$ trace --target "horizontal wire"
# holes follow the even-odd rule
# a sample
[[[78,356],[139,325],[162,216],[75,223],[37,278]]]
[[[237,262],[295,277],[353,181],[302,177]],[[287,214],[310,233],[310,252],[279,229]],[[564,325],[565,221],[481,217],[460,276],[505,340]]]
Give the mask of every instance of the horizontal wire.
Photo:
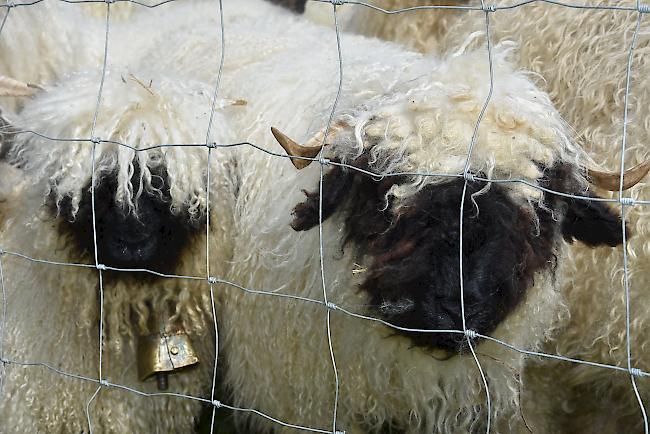
[[[408,171],[384,173],[376,172],[345,163],[324,159],[294,156],[272,151],[249,141],[244,141],[224,144],[210,143],[162,144],[153,145],[142,148],[116,141],[93,138],[56,138],[28,129],[24,129],[11,133],[20,134],[32,134],[47,140],[58,142],[69,142],[80,143],[85,142],[92,144],[108,143],[127,148],[136,152],[143,152],[162,148],[181,147],[233,148],[248,146],[272,156],[288,159],[305,160],[321,164],[341,167],[376,178],[412,176],[449,178],[462,178],[466,176],[462,173],[426,172]],[[476,175],[472,175],[473,180],[482,182],[503,184],[518,183],[554,195],[579,200],[617,204],[623,202],[628,206],[644,205],[650,205],[650,199],[614,198],[605,198],[579,195],[555,190],[539,185],[533,180],[521,178],[489,178]]]

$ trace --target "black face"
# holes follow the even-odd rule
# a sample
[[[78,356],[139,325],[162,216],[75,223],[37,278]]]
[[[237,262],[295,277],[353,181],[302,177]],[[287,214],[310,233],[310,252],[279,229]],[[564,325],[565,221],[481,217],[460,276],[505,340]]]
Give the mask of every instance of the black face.
[[[459,212],[464,179],[457,179],[443,184],[427,186],[397,209],[386,205],[385,195],[393,185],[407,182],[403,177],[389,177],[380,181],[336,167],[324,177],[323,217],[327,218],[337,209],[343,209],[346,216],[347,242],[352,242],[361,254],[368,258],[366,278],[361,287],[369,296],[376,315],[400,327],[431,330],[440,329],[462,330],[459,257],[460,233]],[[466,328],[488,335],[523,299],[527,289],[533,285],[536,272],[545,268],[553,272],[556,263],[555,248],[562,238],[571,241],[575,238],[592,245],[616,245],[621,243],[621,225],[618,216],[598,202],[570,201],[551,194],[545,197],[545,207],[535,209],[540,223],[536,226],[529,210],[514,203],[505,188],[497,184],[491,185],[488,191],[474,198],[479,210],[473,205],[471,196],[486,186],[484,182],[468,182],[463,217],[463,275]],[[462,351],[467,339],[462,334],[400,332],[411,338],[416,345]],[[319,197],[317,193],[307,193],[307,200],[295,206],[292,227],[296,230],[307,230],[318,224]],[[567,191],[560,179],[570,173],[565,167],[547,171],[548,178],[539,181],[554,190]],[[361,157],[353,164],[358,167],[368,166],[365,158]]]
[[[115,196],[117,185],[115,176],[107,175],[100,180],[95,190],[95,207],[98,259],[100,263],[117,268],[141,268],[168,274],[173,271],[181,253],[190,236],[199,229],[200,222],[191,220],[186,213],[172,213],[170,206],[169,182],[165,168],[160,168],[152,177],[152,184],[160,191],[153,193],[143,192],[137,203],[136,210],[130,212],[115,202]],[[70,233],[78,246],[92,258],[94,253],[92,201],[90,184],[84,190],[78,213],[73,217],[69,198],[63,200],[59,205],[59,212],[62,219],[61,229]],[[139,170],[137,166],[132,179],[135,191],[138,187]]]

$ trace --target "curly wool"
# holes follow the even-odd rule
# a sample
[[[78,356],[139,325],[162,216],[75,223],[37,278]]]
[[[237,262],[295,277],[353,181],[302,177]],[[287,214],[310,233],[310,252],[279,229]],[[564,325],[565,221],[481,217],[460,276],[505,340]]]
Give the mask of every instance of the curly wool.
[[[304,199],[301,190],[318,186],[318,166],[297,173],[289,163],[249,147],[214,149],[209,161],[205,147],[169,147],[138,153],[109,142],[119,141],[142,149],[158,143],[205,143],[212,92],[218,69],[219,26],[213,4],[176,4],[137,16],[124,29],[116,24],[95,136],[108,142],[96,144],[94,179],[99,183],[109,175],[117,178],[116,202],[136,213],[137,195],[156,189],[147,174],[163,163],[170,174],[171,207],[199,215],[210,212],[210,273],[249,288],[318,299],[322,298],[318,231],[292,232],[291,209]],[[344,80],[335,118],[349,126],[330,135],[325,157],[349,162],[372,143],[371,170],[461,172],[476,122],[488,91],[486,52],[474,50],[442,61],[407,52],[392,44],[347,35],[343,36]],[[225,28],[238,43],[229,48],[219,91],[220,98],[209,141],[224,144],[244,140],[280,153],[267,130],[273,124],[300,140],[311,137],[326,124],[338,84],[337,52],[331,33],[269,5],[251,0],[225,8]],[[475,431],[485,423],[485,393],[472,356],[464,354],[442,361],[383,325],[333,313],[332,336],[341,382],[339,425],[350,432],[376,430],[389,424],[407,433]],[[287,422],[329,429],[334,392],[333,375],[324,326],[326,311],[321,305],[246,293],[222,283],[214,286],[219,302],[220,331],[228,367],[225,380],[234,392],[234,404],[258,409]],[[57,360],[62,369],[96,375],[97,273],[91,269],[65,273],[60,268],[22,262],[14,257],[7,265],[9,296],[7,357],[29,360]],[[470,169],[495,177],[524,178],[536,185],[542,176],[542,168],[566,163],[579,182],[586,158],[572,142],[570,132],[546,96],[508,62],[508,46],[495,47],[495,90],[479,131]],[[203,341],[200,370],[173,377],[172,389],[199,396],[206,393],[210,383],[209,291],[206,282],[171,279],[137,284],[117,278],[105,288],[107,359],[104,375],[112,381],[141,388],[132,367],[134,342],[154,313],[166,312]],[[78,254],[47,216],[32,217],[53,194],[57,202],[68,196],[77,205],[92,177],[92,142],[54,142],[22,133],[10,153],[10,161],[23,168],[28,181],[2,232],[3,245],[31,256],[67,262],[92,262],[92,258]],[[35,431],[58,432],[65,426],[84,429],[83,402],[95,385],[72,382],[55,386],[51,374],[11,365],[5,387],[15,398],[0,404],[6,426],[22,426]],[[78,71],[70,64],[66,78],[26,103],[24,110],[9,119],[19,128],[29,128],[51,137],[90,139],[99,73]],[[159,425],[168,432],[187,430],[198,408],[185,400],[177,412],[171,398],[147,400],[114,390],[102,391],[92,415],[105,432],[139,432]],[[562,296],[556,288],[564,271],[561,262],[556,270],[545,269],[537,273],[525,299],[491,334],[521,348],[538,348],[564,313]],[[518,411],[518,385],[525,358],[491,341],[478,345],[480,362],[491,382],[492,414],[499,432],[510,432],[523,424]],[[371,308],[367,294],[354,290],[362,279],[351,271],[360,258],[350,249],[341,252],[343,215],[336,215],[323,224],[326,286],[331,302],[362,313]],[[205,239],[196,237],[174,274],[205,276]],[[512,200],[536,218],[533,205],[541,201],[539,190],[514,183],[504,187]],[[440,179],[413,175],[410,182],[390,192],[403,201]],[[118,49],[135,41],[134,28],[148,36],[140,51]],[[208,162],[211,174],[209,211],[205,188]],[[143,182],[132,184],[136,157]],[[249,419],[263,430],[273,427],[267,420]],[[113,418],[114,412],[129,405],[128,417]],[[564,258],[566,248],[559,242],[554,254]],[[175,417],[161,418],[155,411],[170,411]],[[178,310],[168,313],[170,301]]]
[[[490,30],[493,44],[513,40],[518,46],[516,58],[519,65],[538,74],[534,81],[548,92],[555,106],[576,132],[583,147],[596,162],[610,170],[619,171],[627,63],[632,38],[638,16],[635,11],[581,10],[546,4],[530,4],[525,6],[490,14]],[[563,287],[570,306],[571,316],[562,333],[546,345],[546,351],[580,359],[627,367],[626,316],[623,264],[623,256],[620,250],[591,251],[581,245],[573,245],[566,265],[571,270]],[[536,368],[531,370],[526,388],[531,388],[529,414],[542,413],[538,429],[568,432],[626,432],[643,427],[637,399],[632,392],[629,375],[580,365],[544,361]],[[440,53],[453,52],[472,35],[471,46],[485,45],[485,18],[482,12],[452,11],[431,11],[387,16],[364,8],[351,9],[343,9],[342,28],[399,42],[416,50]],[[647,372],[650,368],[650,358],[645,356],[649,341],[646,332],[650,319],[646,304],[645,288],[650,284],[650,271],[646,257],[650,230],[647,207],[637,206],[626,209],[626,217],[633,236],[628,243],[631,318],[630,322],[632,365]],[[650,49],[650,34],[647,20],[642,19],[632,63],[625,165],[631,167],[648,159],[647,147],[650,118],[647,108],[650,103],[650,71],[646,59]],[[372,3],[390,9],[438,3],[427,0],[381,0]],[[637,199],[647,197],[650,190],[648,182],[642,182],[624,195]],[[637,376],[636,381],[645,403],[650,399],[648,380]],[[604,6],[637,6],[634,2],[610,0],[600,3]],[[319,6],[309,4],[307,10],[317,14]],[[558,394],[558,385],[567,386]]]
[[[50,85],[67,70],[67,65],[76,64],[82,67],[91,67],[101,60],[102,52],[94,49],[102,39],[100,33],[91,31],[91,29],[104,27],[102,20],[96,20],[83,13],[74,5],[62,5],[53,7],[51,2],[45,1],[26,7],[4,8],[0,9],[0,22],[4,22],[0,39],[0,74],[43,87]],[[16,98],[0,97],[0,102],[5,110],[17,108],[20,102]],[[68,22],[85,23],[87,31],[80,30],[85,26],[68,26]]]

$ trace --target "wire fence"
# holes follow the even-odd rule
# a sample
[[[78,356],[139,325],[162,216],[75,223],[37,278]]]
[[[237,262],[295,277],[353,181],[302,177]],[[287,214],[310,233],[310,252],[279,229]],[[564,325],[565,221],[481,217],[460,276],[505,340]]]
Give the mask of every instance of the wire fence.
[[[309,0],[315,2],[331,4],[338,57],[338,87],[323,138],[323,144],[329,135],[342,88],[345,70],[345,61],[341,49],[341,38],[345,36],[339,31],[338,7],[345,5],[369,8],[389,15],[428,10],[455,10],[484,13],[488,61],[490,66],[489,91],[480,111],[467,151],[464,169],[461,173],[433,173],[413,172],[377,173],[352,165],[329,160],[320,155],[314,158],[286,156],[250,142],[224,143],[211,142],[210,138],[224,65],[227,61],[227,44],[236,44],[228,40],[228,30],[224,24],[222,0],[215,0],[215,6],[218,10],[221,36],[219,67],[211,101],[210,115],[204,143],[161,143],[145,147],[103,138],[96,136],[97,119],[101,115],[102,97],[110,49],[111,7],[117,3],[128,3],[150,9],[183,0],[168,0],[152,3],[130,0],[47,0],[74,4],[106,4],[103,59],[90,137],[51,137],[41,132],[27,129],[15,131],[15,134],[30,134],[52,142],[83,143],[92,147],[91,191],[93,226],[94,264],[60,262],[31,256],[4,248],[0,237],[0,288],[2,295],[2,317],[0,323],[0,399],[7,399],[2,394],[6,368],[10,365],[44,368],[69,379],[91,383],[97,386],[87,402],[85,410],[89,432],[94,432],[91,406],[103,388],[111,388],[149,398],[168,397],[191,400],[212,405],[210,432],[214,431],[216,409],[225,408],[238,412],[251,413],[281,426],[309,432],[340,434],[347,428],[339,425],[337,418],[339,403],[339,374],[332,340],[331,321],[335,320],[334,314],[346,315],[364,321],[376,322],[398,331],[424,333],[442,333],[464,335],[482,380],[486,398],[486,432],[491,432],[493,428],[489,383],[475,350],[473,339],[479,338],[496,343],[512,351],[526,355],[628,373],[643,416],[644,432],[648,434],[648,417],[636,384],[636,378],[649,377],[650,373],[635,367],[632,360],[632,344],[630,338],[630,286],[625,219],[627,207],[649,205],[650,200],[624,197],[623,179],[627,141],[628,113],[628,100],[631,90],[632,59],[644,14],[650,13],[650,6],[637,2],[636,6],[623,6],[569,3],[549,0],[529,0],[507,5],[489,4],[482,0],[480,6],[441,5],[419,6],[393,10],[387,10],[365,2],[350,0]],[[210,214],[211,156],[214,151],[224,148],[251,147],[276,158],[296,158],[313,161],[320,165],[319,234],[320,278],[323,299],[314,299],[291,294],[248,287],[211,274],[210,263],[210,242],[206,243],[206,275],[178,275],[161,273],[155,270],[111,267],[99,262],[95,208],[96,166],[96,148],[102,144],[112,144],[127,148],[137,153],[168,147],[192,147],[205,148],[207,153],[206,218],[206,239],[210,237]],[[624,282],[626,305],[627,366],[623,367],[520,348],[494,337],[476,332],[466,327],[463,273],[463,212],[465,205],[465,193],[470,180],[506,184],[521,184],[551,194],[580,200],[606,202],[620,205],[622,222]],[[579,195],[553,190],[539,185],[532,179],[509,179],[487,178],[471,172],[470,161],[476,143],[481,122],[491,100],[494,83],[490,19],[491,14],[527,5],[533,3],[544,3],[564,8],[637,12],[638,16],[628,53],[620,168],[620,186],[617,198],[602,198]],[[463,324],[462,329],[421,329],[402,327],[380,318],[369,316],[331,302],[328,297],[327,267],[323,242],[323,181],[325,170],[329,166],[344,167],[362,174],[378,178],[397,176],[425,176],[464,180],[463,192],[459,206],[460,210],[459,226],[460,231],[459,262],[460,272],[459,293]],[[335,382],[332,387],[335,391],[331,430],[288,423],[253,408],[238,407],[226,404],[216,396],[217,368],[219,337],[214,291],[216,284],[228,285],[251,296],[273,297],[318,305],[327,311],[326,321],[324,325]],[[104,334],[104,274],[107,270],[123,273],[141,272],[167,279],[205,281],[210,295],[215,341],[212,383],[210,397],[204,397],[168,392],[149,393],[106,380],[103,374]],[[8,302],[3,260],[7,255],[45,266],[88,268],[97,270],[100,310],[98,344],[99,363],[96,378],[62,370],[47,361],[10,359],[6,355],[4,340],[7,323]],[[4,12],[0,25],[0,36],[14,9],[32,6],[46,1],[17,2],[7,0],[0,7]]]

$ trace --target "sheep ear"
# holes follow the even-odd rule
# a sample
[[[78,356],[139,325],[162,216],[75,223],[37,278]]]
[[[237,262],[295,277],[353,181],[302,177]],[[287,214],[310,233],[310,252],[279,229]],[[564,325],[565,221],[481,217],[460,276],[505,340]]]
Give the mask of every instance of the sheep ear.
[[[352,189],[354,178],[352,171],[336,166],[323,176],[322,221],[324,221],[332,215],[345,200],[347,195]],[[294,219],[291,225],[294,230],[299,231],[306,231],[318,225],[320,221],[320,196],[319,191],[311,192],[304,191],[307,198],[304,202],[299,203],[294,207],[293,212]]]
[[[565,218],[562,224],[562,232],[566,241],[571,242],[575,239],[591,247],[604,246],[617,246],[623,243],[622,232],[622,224],[619,212],[604,202],[579,199],[568,198],[564,200],[568,206]]]

